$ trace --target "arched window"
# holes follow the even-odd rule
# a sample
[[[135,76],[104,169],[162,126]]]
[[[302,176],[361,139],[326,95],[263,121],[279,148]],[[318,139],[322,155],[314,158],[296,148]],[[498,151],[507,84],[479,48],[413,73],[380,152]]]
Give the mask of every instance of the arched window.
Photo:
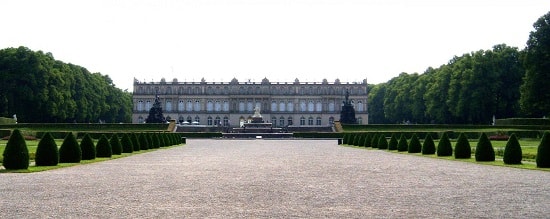
[[[247,110],[248,112],[252,112],[254,108],[252,101],[248,101],[247,106]]]
[[[139,100],[137,106],[137,111],[144,111],[143,101],[141,100]]]
[[[200,124],[200,117],[198,116],[196,116],[194,121]]]
[[[180,112],[184,111],[184,101],[182,100],[181,99],[178,103],[178,111]]]
[[[208,116],[207,121],[207,125],[212,126],[213,125],[213,121],[211,116]]]
[[[272,101],[271,106],[271,111],[273,112],[277,111],[277,102],[276,101]]]
[[[271,119],[272,126],[274,127],[278,127],[277,124],[277,119],[274,115]]]
[[[167,112],[171,112],[172,110],[172,103],[169,99],[167,102],[166,100],[166,110]]]
[[[229,119],[226,115],[223,119],[223,126],[227,127],[227,126],[231,125],[229,123]]]
[[[180,116],[178,120],[181,124],[182,123],[184,122],[184,117],[182,116]]]
[[[293,125],[293,118],[292,117],[288,117],[287,122],[288,120],[288,125],[291,126]]]
[[[322,118],[321,117],[317,117],[316,120],[316,124],[317,126],[321,126],[322,124]]]
[[[191,116],[188,116],[187,118],[187,122],[191,123],[192,121],[192,120]]]
[[[195,101],[195,106],[194,107],[195,111],[201,111],[202,109],[201,108],[200,101],[198,100]]]
[[[289,101],[287,105],[287,111],[289,112],[293,112],[294,111],[293,107],[294,105],[292,101]]]
[[[167,87],[166,90],[166,94],[172,94],[172,88],[171,87]]]
[[[147,100],[149,101],[146,101],[145,107],[144,111],[148,111],[151,107],[151,101]]]
[[[322,105],[321,101],[318,101],[316,104],[315,111],[317,112],[321,112],[322,110]]]
[[[144,123],[144,120],[142,116],[139,116],[138,119],[138,123]]]
[[[227,101],[223,101],[223,111],[228,112],[229,110],[229,102]]]
[[[335,105],[333,101],[331,101],[330,103],[329,101],[328,108],[329,113],[330,112],[334,112],[335,110]]]
[[[304,126],[306,121],[304,117],[302,116],[300,119],[300,126]]]
[[[301,112],[305,112],[306,110],[306,104],[305,100],[301,100],[300,103],[300,110]]]
[[[314,110],[314,103],[311,99],[308,103],[308,110],[309,112],[313,112]]]
[[[285,119],[282,115],[279,119],[279,125],[280,127],[284,127],[285,121]]]
[[[199,87],[195,87],[195,94],[201,94],[201,88]]]
[[[363,124],[361,123],[363,122],[362,117],[358,117],[357,119],[357,123],[359,124]]]
[[[245,103],[241,101],[240,103],[239,101],[239,112],[245,112]]]
[[[217,112],[221,111],[222,106],[221,105],[220,101],[218,99],[215,103],[214,111],[215,110]]]
[[[357,111],[360,112],[364,111],[364,107],[362,101],[358,101],[357,106]]]
[[[186,107],[186,111],[191,112],[193,108],[192,106],[192,102],[193,101],[189,100],[188,99]]]
[[[207,112],[209,112],[213,111],[213,104],[211,100],[208,100],[207,103],[207,107],[206,108]]]
[[[334,124],[334,117],[329,117],[329,124]]]
[[[284,101],[281,101],[279,104],[279,110],[280,112],[284,112],[286,110],[285,107],[286,109]]]
[[[217,126],[221,125],[221,122],[220,124],[221,120],[219,116],[217,116],[214,121],[214,125]]]
[[[308,125],[313,126],[314,122],[314,121],[313,117],[309,117],[308,120]]]

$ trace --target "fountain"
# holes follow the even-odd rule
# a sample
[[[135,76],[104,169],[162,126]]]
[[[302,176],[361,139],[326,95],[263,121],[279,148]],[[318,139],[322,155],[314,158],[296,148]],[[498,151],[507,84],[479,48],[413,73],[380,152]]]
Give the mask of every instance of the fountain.
[[[227,138],[288,138],[294,135],[291,133],[284,133],[282,128],[277,128],[272,126],[272,123],[264,121],[262,116],[260,113],[260,109],[258,106],[253,110],[255,111],[252,117],[251,121],[243,124],[242,127],[232,129],[231,133],[223,133],[223,136]]]

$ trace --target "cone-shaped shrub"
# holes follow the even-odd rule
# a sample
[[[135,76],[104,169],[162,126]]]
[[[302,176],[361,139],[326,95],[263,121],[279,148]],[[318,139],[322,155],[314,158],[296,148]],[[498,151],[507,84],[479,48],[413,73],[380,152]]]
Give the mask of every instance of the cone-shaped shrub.
[[[145,133],[141,133],[139,136],[139,141],[140,149],[143,150],[148,150],[149,148],[149,139],[147,134]]]
[[[92,160],[96,158],[96,149],[93,140],[90,135],[86,133],[83,137],[81,141],[80,145],[82,152],[82,160]]]
[[[355,133],[353,137],[352,143],[351,144],[355,146],[357,146],[359,141],[360,135],[360,133]]]
[[[378,148],[381,149],[388,149],[388,143],[384,135],[380,135],[378,143]]]
[[[422,146],[416,134],[417,133],[414,133],[411,138],[410,142],[409,143],[408,149],[408,153],[420,153],[422,150]]]
[[[109,142],[111,146],[113,156],[114,155],[118,155],[122,154],[122,146],[119,139],[117,133],[113,134],[109,140]]]
[[[96,148],[96,157],[105,157],[109,158],[112,157],[112,148],[110,144],[109,139],[103,134],[102,134],[97,143]]]
[[[367,133],[364,139],[364,141],[363,145],[366,147],[371,147],[371,145],[373,134],[371,133]]]
[[[7,169],[17,170],[18,169],[28,169],[29,165],[29,154],[27,146],[23,136],[19,130],[15,129],[12,133],[7,143],[3,153],[3,166]]]
[[[425,139],[423,143],[422,150],[422,154],[426,154],[427,155],[431,154],[435,154],[436,151],[435,144],[431,135],[432,134],[427,134]]]
[[[372,148],[376,148],[378,147],[379,135],[375,133],[374,133],[372,138],[371,139],[371,146]]]
[[[495,161],[495,154],[494,149],[490,141],[485,133],[482,133],[479,139],[476,147],[475,156],[476,161]]]
[[[150,150],[151,149],[157,148],[157,142],[153,137],[154,134],[153,133],[149,133],[147,134],[149,145],[148,145]]]
[[[449,141],[448,134],[445,132],[444,132],[438,144],[437,149],[437,156],[452,156],[453,152],[453,151],[450,140]]]
[[[408,145],[407,140],[405,136],[405,134],[401,134],[397,147],[397,151],[401,152],[403,151],[407,151],[408,149]]]
[[[151,133],[151,137],[153,144],[153,148],[160,148],[160,142],[158,137],[158,133]]]
[[[132,153],[133,151],[133,144],[129,134],[127,133],[123,133],[121,141],[122,149],[122,153]]]
[[[396,137],[396,134],[394,133],[392,133],[390,140],[388,144],[388,149],[391,150],[397,150],[398,141]]]
[[[346,145],[347,145],[349,141],[350,135],[349,133],[345,133],[343,136],[343,142],[342,143]]]
[[[132,141],[133,147],[133,151],[139,151],[140,149],[139,138],[139,134],[137,133],[132,133],[134,134],[130,134],[131,139]]]
[[[165,147],[169,145],[168,142],[167,138],[167,134],[165,133],[161,133],[159,137],[160,137],[161,145],[161,147]]]
[[[46,132],[38,144],[36,151],[35,158],[35,165],[38,166],[54,166],[58,165],[59,161],[59,153],[57,145],[52,135],[48,132]]]
[[[454,152],[456,160],[457,159],[467,159],[471,158],[471,147],[467,138],[465,134],[464,133],[460,133],[455,146],[455,152]]]
[[[503,160],[505,164],[521,164],[522,158],[522,150],[519,142],[514,132],[509,138],[505,147],[504,152]]]
[[[59,149],[59,162],[62,163],[78,163],[81,161],[82,157],[82,152],[80,146],[77,141],[72,132],[69,132],[65,138],[62,144]]]
[[[536,159],[537,167],[542,168],[550,168],[550,132],[546,131],[543,136],[541,141],[538,147]]]

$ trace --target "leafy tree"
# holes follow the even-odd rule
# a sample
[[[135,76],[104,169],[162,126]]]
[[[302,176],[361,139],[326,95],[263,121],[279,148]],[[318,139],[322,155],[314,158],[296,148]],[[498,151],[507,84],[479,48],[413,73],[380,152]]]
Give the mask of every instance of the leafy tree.
[[[533,26],[535,30],[530,33],[522,60],[526,70],[526,74],[521,87],[521,97],[520,102],[521,108],[524,114],[531,117],[537,117],[548,116],[550,111],[550,86],[547,85],[550,80],[550,11],[536,21]]]
[[[387,85],[384,83],[374,85],[369,85],[368,88],[368,94],[369,92],[368,99],[369,121],[370,124],[379,124],[388,123],[385,117],[384,112],[384,99]],[[366,147],[370,147],[370,145]]]
[[[388,149],[391,150],[397,150],[398,141],[396,137],[396,134],[394,133],[392,133],[388,146]]]
[[[388,143],[385,136],[384,135],[380,135],[378,143],[378,148],[381,149],[388,149]]]
[[[422,150],[422,146],[416,134],[417,133],[413,133],[413,134],[410,141],[408,148],[408,153],[420,153]]]
[[[467,138],[465,134],[464,133],[460,133],[455,146],[455,158],[458,159],[467,159],[471,158],[471,147]]]
[[[96,157],[108,158],[112,157],[112,147],[110,143],[108,138],[103,134],[102,134],[97,143],[96,148]]]
[[[407,151],[408,149],[408,144],[407,140],[405,136],[405,134],[401,134],[401,136],[398,143],[397,147],[397,151],[401,152],[403,151]]]
[[[123,133],[122,140],[121,139],[122,149],[122,153],[132,153],[133,151],[133,144],[129,133]]]
[[[425,155],[431,154],[435,154],[436,151],[435,144],[431,135],[432,134],[427,134],[422,147],[422,154],[427,154]]]
[[[59,151],[54,139],[50,133],[46,132],[38,144],[36,151],[35,158],[35,162],[36,166],[56,166],[59,162]]]
[[[504,150],[504,153],[503,160],[505,164],[521,164],[522,158],[522,150],[519,142],[515,134],[516,133],[513,133],[508,140]]]
[[[62,163],[80,163],[80,162],[82,158],[82,151],[75,137],[72,132],[69,132],[65,138],[62,144],[59,149],[59,162]]]
[[[475,157],[476,161],[495,161],[495,154],[494,149],[490,141],[485,133],[482,133],[477,144],[475,153]]]
[[[19,130],[15,129],[12,133],[7,143],[3,153],[3,166],[7,169],[14,169],[12,170],[21,169],[28,169],[29,165],[29,155],[27,146],[23,136]]]
[[[437,147],[437,156],[452,156],[453,152],[452,146],[447,133],[445,132],[444,132],[441,137]]]
[[[118,155],[122,154],[122,146],[119,139],[118,135],[115,133],[114,133],[109,140],[110,146],[111,144],[112,154],[114,155]]]
[[[536,163],[538,168],[550,168],[550,132],[546,131],[543,136],[537,150]]]
[[[96,158],[96,148],[94,144],[93,140],[89,134],[87,132],[83,137],[81,141],[80,145],[82,152],[82,160],[92,160]]]

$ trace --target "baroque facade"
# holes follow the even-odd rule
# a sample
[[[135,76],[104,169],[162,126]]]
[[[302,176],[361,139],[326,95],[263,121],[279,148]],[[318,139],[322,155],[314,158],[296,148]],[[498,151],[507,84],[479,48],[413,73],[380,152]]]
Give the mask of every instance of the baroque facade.
[[[264,121],[272,123],[274,127],[298,126],[331,126],[333,122],[339,120],[341,108],[347,90],[349,94],[349,99],[356,112],[356,116],[358,124],[368,124],[367,95],[367,79],[360,82],[340,82],[338,78],[333,82],[329,82],[325,79],[321,82],[301,82],[297,79],[293,82],[270,82],[266,77],[260,82],[240,82],[235,78],[230,82],[207,82],[203,79],[199,82],[179,82],[175,79],[169,83],[163,79],[159,82],[141,82],[134,79],[133,101],[134,105],[132,119],[133,123],[143,123],[158,94],[162,104],[164,115],[168,120],[173,119],[180,123],[210,126],[239,127],[244,123],[250,120],[255,108],[259,107]]]

